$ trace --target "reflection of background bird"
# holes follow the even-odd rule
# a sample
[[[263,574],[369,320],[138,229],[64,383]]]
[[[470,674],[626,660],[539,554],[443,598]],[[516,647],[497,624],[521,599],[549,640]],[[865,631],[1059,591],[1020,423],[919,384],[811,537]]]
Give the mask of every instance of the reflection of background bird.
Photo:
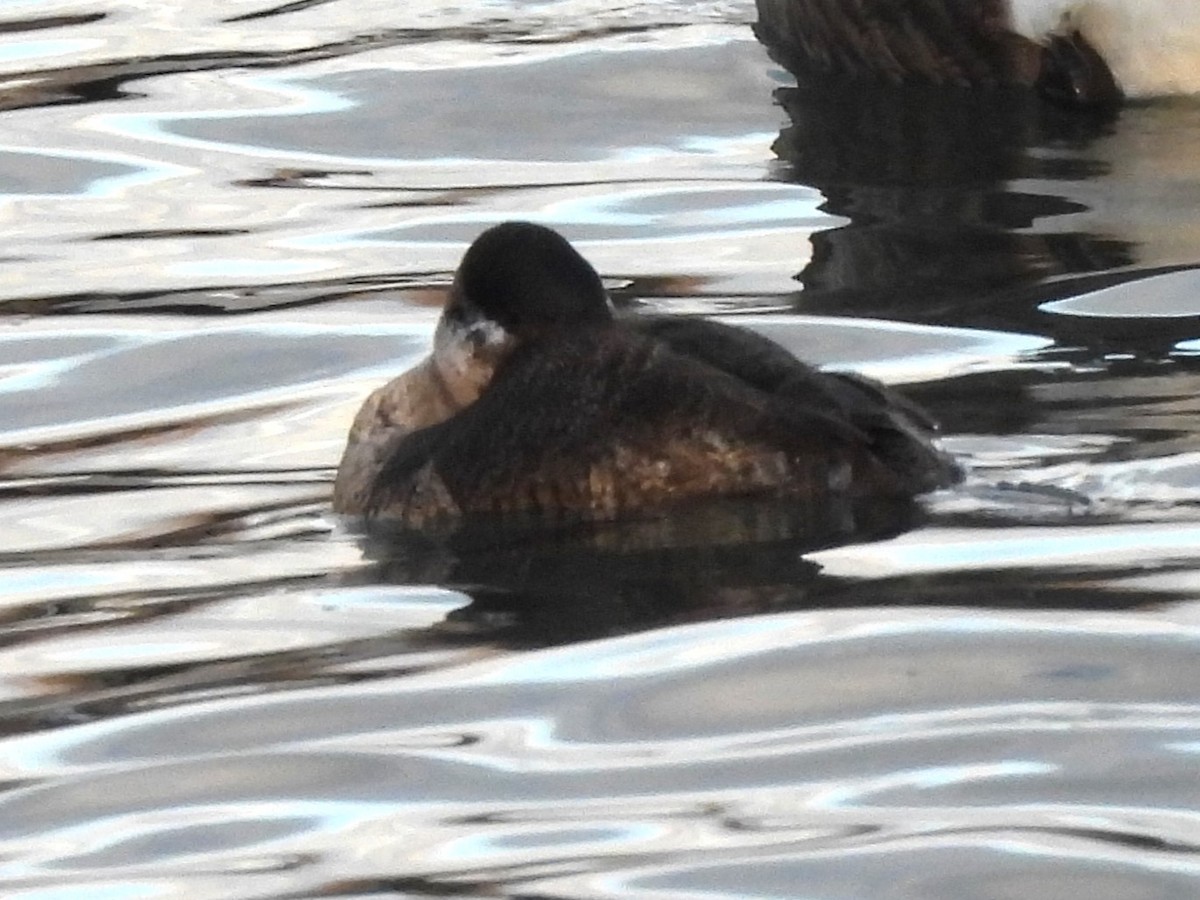
[[[849,219],[847,225],[813,234],[811,259],[800,274],[806,312],[837,312],[851,307],[858,314],[958,324],[992,324],[945,317],[946,307],[961,312],[964,301],[992,292],[1069,273],[1102,271],[1132,265],[1136,249],[1119,229],[1090,229],[1086,201],[1062,195],[1065,185],[1102,176],[1104,166],[1090,162],[1090,148],[1115,128],[1111,121],[1064,112],[1018,90],[995,90],[985,104],[972,92],[925,85],[834,83],[815,85],[802,81],[796,88],[780,88],[775,95],[791,120],[772,147],[783,164],[778,176],[818,188],[826,198],[825,210]]]
[[[799,274],[805,311],[880,316],[918,322],[1012,328],[1029,319],[1035,304],[1102,286],[1091,281],[1098,272],[1118,280],[1200,262],[1200,229],[1194,211],[1200,207],[1200,156],[1194,151],[1200,131],[1200,103],[1189,98],[1126,106],[1113,118],[1074,115],[1017,91],[997,92],[984,104],[972,92],[921,86],[834,84],[821,87],[803,84],[775,92],[791,120],[772,147],[782,162],[775,176],[818,188],[827,199],[823,209],[849,219],[846,225],[814,234],[808,263]],[[1025,312],[1014,290],[1039,285]],[[1021,327],[1044,334],[1047,323],[1030,321]],[[1171,328],[1174,341],[1195,335]]]
[[[1074,105],[1108,105],[1125,96],[1138,97],[1200,92],[1200,5],[1165,0],[891,0],[758,0],[757,34],[779,61],[801,79],[828,75],[865,80],[971,86],[1020,85],[1032,87],[1051,99]]]

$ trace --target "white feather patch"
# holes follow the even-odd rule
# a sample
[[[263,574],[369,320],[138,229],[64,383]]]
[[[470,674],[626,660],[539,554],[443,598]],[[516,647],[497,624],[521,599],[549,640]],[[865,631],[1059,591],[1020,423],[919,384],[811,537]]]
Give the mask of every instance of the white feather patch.
[[[1013,29],[1024,36],[1042,42],[1050,32],[1077,29],[1105,60],[1125,94],[1131,98],[1200,93],[1200,3],[1195,0],[1010,0],[1010,12]]]

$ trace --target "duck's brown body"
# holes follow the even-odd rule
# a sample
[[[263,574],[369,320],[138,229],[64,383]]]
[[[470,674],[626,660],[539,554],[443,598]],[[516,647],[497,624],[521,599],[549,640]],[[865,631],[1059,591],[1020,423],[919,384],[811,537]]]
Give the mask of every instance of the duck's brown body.
[[[519,514],[586,520],[613,519],[699,498],[768,495],[812,505],[853,497],[904,498],[957,480],[958,468],[930,442],[931,423],[910,404],[871,381],[818,372],[759,335],[716,322],[662,318],[614,320],[601,291],[580,321],[567,322],[539,310],[503,321],[502,353],[479,355],[447,385],[437,354],[369,398],[356,421],[337,479],[333,504],[336,511],[423,527],[473,516]],[[514,253],[544,230],[509,224],[490,239]],[[451,318],[473,305],[460,289],[446,315]],[[539,264],[558,265],[556,253],[575,252],[564,242]],[[568,276],[555,290],[577,289]]]

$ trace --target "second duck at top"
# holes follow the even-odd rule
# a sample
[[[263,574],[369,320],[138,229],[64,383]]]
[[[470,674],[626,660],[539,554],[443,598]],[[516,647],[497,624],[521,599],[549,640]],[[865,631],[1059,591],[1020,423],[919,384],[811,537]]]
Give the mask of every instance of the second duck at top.
[[[1054,100],[1073,106],[1108,106],[1121,99],[1200,93],[1200,4],[1194,0],[758,0],[757,36],[801,80],[814,76],[970,86],[1013,84],[1031,87]]]
[[[481,515],[527,514],[591,521],[665,512],[683,500],[758,495],[811,506],[853,498],[907,498],[957,481],[958,466],[933,444],[934,422],[907,399],[877,383],[854,375],[820,372],[754,332],[713,321],[672,316],[616,318],[598,274],[558,232],[535,224],[509,221],[484,231],[468,249],[457,271],[428,359],[372,393],[358,413],[337,475],[333,500],[334,511],[423,529]]]

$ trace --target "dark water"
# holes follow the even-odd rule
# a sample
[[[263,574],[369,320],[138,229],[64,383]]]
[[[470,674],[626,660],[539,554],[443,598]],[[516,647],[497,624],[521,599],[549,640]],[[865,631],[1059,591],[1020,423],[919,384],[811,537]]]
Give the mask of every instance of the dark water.
[[[801,898],[808,900],[1163,900],[1200,896],[1200,220],[1200,103],[1168,100],[1126,109],[1115,122],[1079,122],[996,103],[796,89],[751,35],[752,3],[306,2],[238,3],[13,3],[0,5],[0,218],[0,895],[23,900],[300,897]],[[367,391],[423,353],[450,273],[467,240],[488,223],[517,216],[549,222],[580,244],[625,307],[737,317],[815,360],[910,385],[972,472],[966,486],[934,496],[915,517],[844,537],[778,532],[778,510],[741,510],[509,547],[369,546],[328,516],[330,482],[350,418]]]

